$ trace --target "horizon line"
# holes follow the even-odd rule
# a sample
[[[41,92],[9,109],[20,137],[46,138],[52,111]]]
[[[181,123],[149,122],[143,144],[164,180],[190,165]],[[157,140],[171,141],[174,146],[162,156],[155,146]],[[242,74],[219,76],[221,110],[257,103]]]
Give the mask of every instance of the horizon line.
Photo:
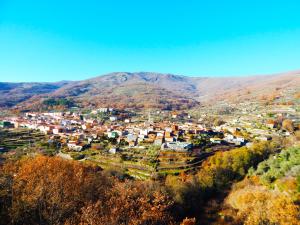
[[[249,77],[270,76],[275,76],[287,74],[293,74],[300,73],[300,69],[295,69],[293,70],[283,71],[272,73],[263,74],[257,73],[259,74],[255,74],[241,75],[243,74],[235,75],[186,75],[173,73],[163,72],[143,71],[130,72],[128,71],[119,71],[109,72],[99,75],[92,76],[88,78],[84,79],[74,80],[68,80],[48,81],[0,81],[0,83],[55,83],[68,82],[72,82],[88,80],[93,79],[99,77],[106,76],[114,74],[122,73],[133,74],[146,73],[150,73],[164,75],[172,75],[184,77],[199,78],[245,78]]]

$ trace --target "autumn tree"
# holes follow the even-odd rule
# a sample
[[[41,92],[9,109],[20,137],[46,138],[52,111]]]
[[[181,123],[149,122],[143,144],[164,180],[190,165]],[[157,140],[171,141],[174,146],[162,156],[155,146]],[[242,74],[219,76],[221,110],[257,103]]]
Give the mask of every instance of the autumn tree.
[[[196,219],[194,218],[185,218],[180,225],[195,225],[196,223]]]
[[[165,225],[174,223],[168,211],[172,204],[172,200],[160,191],[156,190],[151,190],[151,184],[142,182],[133,183],[129,181],[122,183],[117,183],[110,191],[106,193],[108,198],[107,204],[103,204],[100,200],[94,203],[88,205],[82,209],[80,216],[76,220],[83,224],[107,225],[112,224],[122,224],[143,225],[141,224],[153,225],[158,224]],[[69,221],[73,224],[72,220]]]
[[[276,190],[269,190],[261,186],[255,186],[249,185],[240,189],[234,190],[228,197],[227,202],[230,206],[236,210],[237,214],[232,216],[237,220],[243,221],[243,224],[249,225],[256,224],[268,224],[291,225],[297,225],[300,223],[299,216],[299,212],[300,208],[286,195]]]
[[[164,192],[160,185],[157,183],[127,180],[123,181],[115,177],[102,172],[100,168],[73,161],[66,160],[56,157],[37,156],[37,157],[24,159],[20,161],[5,164],[0,171],[0,224],[99,224],[103,225],[118,224],[146,225],[165,224],[173,224],[172,211],[173,202]]]
[[[294,130],[294,126],[293,121],[292,121],[289,119],[285,119],[284,121],[283,119],[282,126],[283,129],[292,133]]]
[[[222,190],[230,185],[234,181],[240,180],[246,175],[249,168],[256,165],[268,157],[274,151],[275,147],[272,143],[264,142],[259,143],[255,143],[251,148],[243,147],[235,149],[225,152],[219,152],[214,155],[204,162],[202,168],[198,171],[197,176],[201,184],[207,187],[212,188],[219,190]]]
[[[108,186],[108,180],[100,174],[97,168],[93,167],[86,167],[80,164],[58,158],[51,158],[40,156],[35,158],[22,161],[13,175],[11,199],[12,202],[10,212],[12,223],[23,223],[56,224],[63,221],[82,207],[83,207],[85,202],[93,201],[97,198],[103,199],[103,196],[98,194],[103,192]]]

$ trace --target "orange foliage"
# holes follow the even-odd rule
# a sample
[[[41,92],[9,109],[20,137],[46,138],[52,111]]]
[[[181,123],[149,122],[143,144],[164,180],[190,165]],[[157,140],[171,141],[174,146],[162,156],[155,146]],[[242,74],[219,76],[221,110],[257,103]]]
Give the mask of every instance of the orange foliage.
[[[159,187],[146,182],[128,181],[123,182],[104,174],[98,167],[84,165],[78,162],[70,161],[55,157],[38,156],[13,163],[7,163],[0,171],[0,224],[101,224],[168,224],[173,224],[173,220],[169,212],[173,202],[161,191]]]
[[[294,130],[294,126],[292,121],[288,119],[285,119],[282,123],[282,128],[290,132],[293,132]]]
[[[299,218],[299,206],[293,203],[292,199],[283,193],[279,192],[280,191],[269,190],[261,186],[248,185],[242,188],[240,188],[231,192],[227,200],[227,202],[233,209],[237,210],[237,215],[232,215],[235,219],[243,221],[243,224],[249,225],[256,224],[271,224],[294,225],[298,225],[299,223],[298,216]]]
[[[135,225],[142,224],[171,224],[171,217],[166,212],[171,205],[171,201],[167,197],[156,191],[153,193],[147,193],[147,187],[144,183],[136,184],[128,181],[123,183],[119,183],[107,193],[109,198],[109,207],[105,207],[101,201],[97,201],[96,203],[88,205],[82,209],[82,213],[80,217],[81,224],[93,224],[97,225],[108,224],[131,224]]]
[[[196,219],[194,218],[185,218],[181,224],[179,225],[195,225],[196,223]]]

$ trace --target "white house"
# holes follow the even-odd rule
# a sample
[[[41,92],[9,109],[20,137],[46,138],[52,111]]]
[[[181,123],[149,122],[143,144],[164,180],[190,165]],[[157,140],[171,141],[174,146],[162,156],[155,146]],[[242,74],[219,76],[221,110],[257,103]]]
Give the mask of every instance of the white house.
[[[185,142],[169,142],[162,146],[162,149],[169,149],[180,152],[183,152],[191,150],[193,146],[191,143]]]
[[[148,130],[146,129],[141,129],[140,131],[140,135],[142,135],[147,136],[148,134]]]
[[[70,150],[79,151],[81,151],[83,149],[83,145],[78,144],[76,141],[69,141],[69,143],[67,145]]]
[[[110,118],[109,116],[110,121],[113,121],[111,122],[116,121],[117,121],[117,117],[115,116],[111,116]]]
[[[110,148],[109,151],[109,153],[114,154],[118,153],[117,152],[117,148]]]

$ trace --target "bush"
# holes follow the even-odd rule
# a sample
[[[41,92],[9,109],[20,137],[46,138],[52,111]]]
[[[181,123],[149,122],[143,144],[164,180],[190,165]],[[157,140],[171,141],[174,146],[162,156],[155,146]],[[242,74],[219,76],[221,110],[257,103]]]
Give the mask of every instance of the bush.
[[[271,157],[267,160],[259,164],[256,171],[252,174],[258,176],[259,176],[262,182],[267,185],[270,185],[278,179],[285,176],[289,171],[291,173],[288,175],[295,176],[297,172],[298,174],[299,172],[300,158],[300,148],[298,147],[293,147],[295,148],[290,148],[286,150],[284,150],[279,154]]]
[[[85,154],[77,154],[71,157],[75,160],[80,160],[85,158]]]

